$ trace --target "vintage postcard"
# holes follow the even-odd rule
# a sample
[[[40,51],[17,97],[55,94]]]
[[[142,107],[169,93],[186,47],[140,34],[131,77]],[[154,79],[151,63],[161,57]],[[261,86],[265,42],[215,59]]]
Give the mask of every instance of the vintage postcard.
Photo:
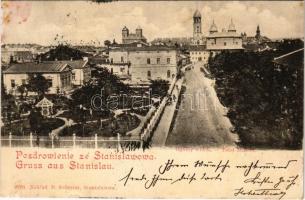
[[[1,1],[2,20],[1,35],[1,110],[0,159],[0,197],[79,197],[114,198],[193,198],[216,199],[303,199],[303,156],[304,34],[304,1],[117,1],[107,0],[75,1]]]

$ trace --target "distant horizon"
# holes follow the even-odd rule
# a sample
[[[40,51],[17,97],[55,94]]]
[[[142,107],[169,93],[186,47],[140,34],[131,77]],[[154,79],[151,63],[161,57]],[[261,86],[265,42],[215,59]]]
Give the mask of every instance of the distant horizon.
[[[57,46],[60,44],[50,44],[46,45],[40,44],[36,42],[34,43],[3,43],[0,45],[37,45],[45,47],[52,46]],[[273,41],[277,40],[288,39],[304,39],[304,37],[288,37],[274,38],[270,38],[267,36],[265,37],[267,37]],[[105,44],[102,44],[98,46],[98,45],[82,44],[83,45],[77,44],[68,44],[66,45],[77,46],[86,46],[103,47],[107,47],[105,46],[103,45]],[[173,38],[183,38],[181,37],[170,37]],[[120,44],[121,44],[121,42],[117,42]],[[156,38],[154,39],[158,39],[160,38]],[[147,42],[149,43],[152,41]],[[253,37],[252,35],[251,37]],[[166,38],[168,38],[167,36]]]
[[[232,17],[238,33],[246,32],[249,37],[255,35],[257,25],[260,25],[261,35],[265,36],[273,40],[285,38],[300,38],[304,37],[304,15],[303,11],[304,3],[299,1],[280,2],[276,1],[264,2],[257,1],[252,3],[248,1],[244,2],[232,1],[228,2],[208,1],[201,2],[197,1],[181,2],[151,2],[122,2],[100,3],[77,1],[73,2],[57,1],[8,1],[2,2],[3,12],[3,20],[2,43],[8,44],[27,43],[36,43],[44,46],[57,45],[58,41],[66,42],[72,45],[80,45],[103,46],[104,40],[116,40],[116,42],[121,43],[121,30],[126,25],[132,33],[137,26],[141,26],[143,30],[143,35],[150,41],[157,38],[171,38],[192,37],[193,33],[193,14],[197,8],[202,16],[202,27],[204,35],[208,35],[208,31],[214,19],[219,31],[223,28],[227,29]]]

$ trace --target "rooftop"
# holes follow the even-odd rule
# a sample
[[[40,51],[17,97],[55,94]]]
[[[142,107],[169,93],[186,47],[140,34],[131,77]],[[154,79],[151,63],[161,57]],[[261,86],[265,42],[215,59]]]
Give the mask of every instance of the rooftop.
[[[209,34],[210,35],[206,37],[209,38],[221,38],[232,37],[236,37],[241,38],[241,35],[236,32],[230,32],[224,31],[222,32],[216,32]]]
[[[56,61],[54,62],[61,63],[65,63],[69,65],[72,69],[80,69],[86,67],[86,65],[88,61],[86,60],[71,60],[67,61]]]
[[[25,63],[14,64],[4,71],[3,72],[4,74],[15,73],[57,73],[62,71],[68,66],[67,62],[46,61],[44,62],[37,63],[33,62]]]
[[[175,51],[176,49],[172,47],[162,46],[144,46],[140,47],[123,47],[111,49],[110,51]]]
[[[207,50],[206,45],[202,45],[198,46],[197,45],[195,46],[189,46],[188,50],[191,51],[202,51]]]

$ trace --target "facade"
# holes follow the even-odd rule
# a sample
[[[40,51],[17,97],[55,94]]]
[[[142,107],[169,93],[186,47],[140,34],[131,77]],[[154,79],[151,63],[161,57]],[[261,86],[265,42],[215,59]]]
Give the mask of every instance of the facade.
[[[1,54],[1,61],[4,63],[16,62],[18,63],[29,62],[33,62],[35,56],[33,55],[31,51],[27,50],[12,50],[2,49]]]
[[[177,54],[176,49],[152,47],[147,48],[143,48],[138,50],[134,49],[129,52],[129,58],[131,65],[132,82],[140,83],[143,82],[147,82],[153,80],[161,79],[170,81],[176,76],[177,72]]]
[[[68,61],[57,61],[63,63],[67,63],[72,69],[72,84],[76,86],[81,86],[90,81],[91,77],[91,70],[88,64],[88,60],[72,60]]]
[[[241,34],[238,34],[234,24],[232,19],[231,22],[227,31],[224,29],[220,32],[219,33],[216,25],[214,21],[213,22],[210,28],[209,35],[207,38],[207,43],[206,43],[208,51],[209,50],[215,51],[228,50],[239,50],[243,49],[242,44],[242,38]]]
[[[29,76],[32,75],[40,74],[46,78],[49,82],[50,86],[48,93],[55,94],[59,91],[59,92],[63,92],[71,89],[72,83],[71,78],[72,80],[72,70],[70,66],[66,63],[62,63],[50,61],[35,63],[26,63],[14,64],[4,71],[3,72],[3,80],[4,86],[9,93],[16,93],[17,87],[24,84],[28,83]]]
[[[107,68],[109,72],[117,76],[121,79],[130,79],[130,73],[129,68],[130,70],[130,64],[128,63],[102,63],[104,64],[99,64],[96,66],[100,67]]]
[[[112,49],[109,54],[109,58],[112,62],[112,64],[121,64],[118,66],[122,67],[124,64],[128,66],[127,69],[128,69],[127,73],[131,78],[131,82],[136,83],[147,83],[151,80],[162,79],[171,81],[176,76],[177,72],[177,53],[176,49],[162,46],[144,46],[142,47],[136,47],[122,48]],[[126,72],[126,66],[125,68],[125,74]],[[113,70],[114,73],[114,67]]]
[[[139,27],[137,28],[135,33],[133,33],[129,32],[129,29],[125,26],[122,30],[122,42],[123,44],[127,44],[135,42],[142,42],[146,43],[147,41],[147,40],[143,35],[143,31],[141,27]]]
[[[209,52],[206,48],[206,46],[201,45],[203,46],[191,46],[189,50],[190,54],[190,61],[194,64],[198,62],[202,62],[203,64],[207,64],[208,62],[208,61],[210,54],[210,50]]]
[[[203,45],[205,43],[202,31],[202,27],[201,14],[198,10],[196,10],[193,16],[193,35],[192,44],[195,45]]]

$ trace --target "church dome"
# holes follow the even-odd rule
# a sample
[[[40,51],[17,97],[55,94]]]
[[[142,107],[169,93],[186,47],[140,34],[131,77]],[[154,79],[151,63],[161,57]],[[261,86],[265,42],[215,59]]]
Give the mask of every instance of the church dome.
[[[218,32],[217,26],[216,25],[213,19],[213,22],[210,28],[210,33]]]
[[[201,19],[201,14],[198,10],[197,8],[193,16],[195,18],[199,18],[200,17]]]
[[[228,31],[231,32],[236,32],[236,29],[232,19],[231,18],[231,23],[229,25]]]
[[[127,30],[128,32],[128,29],[125,25],[123,29],[122,30],[122,31],[126,31]]]

